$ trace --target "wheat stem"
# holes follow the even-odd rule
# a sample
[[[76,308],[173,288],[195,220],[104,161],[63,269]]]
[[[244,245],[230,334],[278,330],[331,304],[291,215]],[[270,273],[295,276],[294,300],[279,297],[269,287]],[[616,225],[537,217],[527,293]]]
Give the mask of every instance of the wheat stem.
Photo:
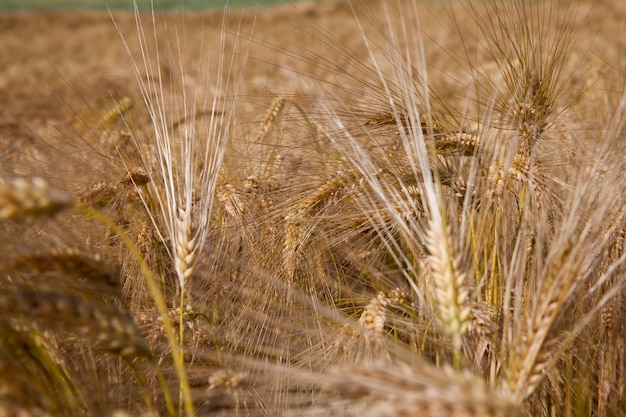
[[[193,417],[195,414],[188,380],[182,354],[176,339],[172,324],[168,314],[167,305],[159,287],[159,284],[153,275],[146,261],[133,241],[122,229],[109,218],[94,210],[87,207],[78,206],[79,210],[87,216],[95,219],[114,230],[139,264],[143,275],[163,323],[164,332],[172,352],[172,356],[177,375],[179,379],[180,391],[184,399],[185,412],[188,417]],[[170,416],[173,417],[176,415],[168,389],[164,385],[164,393]]]

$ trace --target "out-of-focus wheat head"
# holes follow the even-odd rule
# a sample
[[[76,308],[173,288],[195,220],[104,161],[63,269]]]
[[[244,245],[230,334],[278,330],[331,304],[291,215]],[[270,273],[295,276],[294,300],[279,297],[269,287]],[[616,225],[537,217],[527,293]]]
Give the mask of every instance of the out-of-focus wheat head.
[[[22,178],[18,178],[8,182],[4,182],[0,184],[0,220],[16,220],[33,219],[37,217],[50,216],[73,205],[73,200],[69,193],[59,190],[50,185],[46,180],[37,177],[29,180]]]

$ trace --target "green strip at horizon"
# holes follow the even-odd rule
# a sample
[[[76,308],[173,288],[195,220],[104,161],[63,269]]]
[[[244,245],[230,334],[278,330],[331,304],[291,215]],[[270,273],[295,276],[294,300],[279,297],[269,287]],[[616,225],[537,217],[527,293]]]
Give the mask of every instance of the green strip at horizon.
[[[43,10],[132,10],[134,6],[134,0],[0,0],[0,11]],[[242,7],[265,6],[278,3],[285,3],[285,0],[229,0],[228,2],[225,0],[153,0],[137,0],[138,8],[142,11],[150,11],[153,5],[155,10],[168,10],[175,9],[196,10],[222,8],[227,4],[233,7]]]

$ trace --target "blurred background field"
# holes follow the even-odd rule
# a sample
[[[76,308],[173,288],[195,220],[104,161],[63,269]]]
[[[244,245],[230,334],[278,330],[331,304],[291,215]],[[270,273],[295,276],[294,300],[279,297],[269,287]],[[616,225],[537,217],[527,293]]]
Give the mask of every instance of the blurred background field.
[[[2,0],[0,3],[0,11],[37,10],[73,10],[77,9],[86,10],[105,10],[108,8],[116,10],[127,10],[133,8],[134,0]],[[286,0],[229,0],[231,1],[222,0],[138,0],[137,4],[140,10],[149,10],[153,7],[158,10],[177,9],[186,9],[193,10],[219,8],[224,7],[227,3],[233,7],[256,6],[265,6],[282,2]]]

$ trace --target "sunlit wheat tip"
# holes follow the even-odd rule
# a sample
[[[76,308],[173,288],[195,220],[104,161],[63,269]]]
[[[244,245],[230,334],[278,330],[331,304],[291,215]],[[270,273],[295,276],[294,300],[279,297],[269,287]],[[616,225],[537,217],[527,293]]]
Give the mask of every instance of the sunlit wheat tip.
[[[169,318],[174,325],[179,325],[181,320],[186,327],[193,331],[197,330],[197,322],[198,315],[193,309],[190,305],[185,305],[185,307],[181,309],[181,307],[176,307],[168,310],[168,314]],[[160,317],[156,320],[161,323],[163,322],[163,319]],[[159,330],[164,331],[163,326]]]
[[[409,294],[406,290],[399,288],[395,288],[388,292],[387,297],[391,305],[396,306],[401,306],[410,304]]]
[[[497,160],[495,163],[489,166],[488,173],[488,197],[493,198],[501,196],[504,191],[505,185],[505,177],[504,170],[501,166]]]

